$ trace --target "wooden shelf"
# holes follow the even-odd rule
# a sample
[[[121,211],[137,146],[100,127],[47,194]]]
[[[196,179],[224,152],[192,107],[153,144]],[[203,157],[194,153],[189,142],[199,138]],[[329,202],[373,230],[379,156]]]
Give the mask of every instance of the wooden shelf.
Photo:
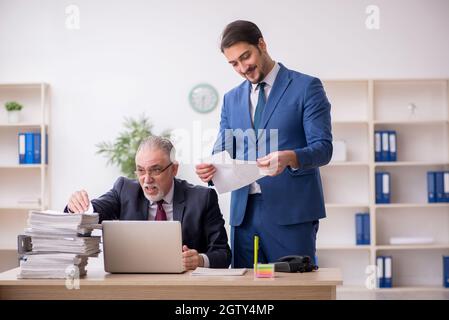
[[[449,288],[433,286],[401,286],[389,288],[381,288],[369,289],[365,287],[361,286],[343,286],[337,286],[337,292],[394,292],[398,293],[409,292],[449,292]]]
[[[320,250],[331,250],[350,251],[352,250],[357,251],[368,251],[371,249],[369,245],[327,245],[325,246],[317,246],[317,248],[315,248],[319,251]]]
[[[435,119],[437,120],[375,120],[373,121],[374,125],[384,125],[382,124],[388,125],[392,124],[395,125],[401,125],[405,124],[416,125],[447,125],[449,122],[448,120],[439,120]]]
[[[375,207],[378,208],[382,209],[389,208],[387,209],[402,208],[434,208],[449,207],[449,203],[392,203],[390,204],[376,204]]]
[[[47,124],[37,123],[0,123],[0,129],[1,127],[10,128],[15,128],[32,127],[39,127],[39,128],[44,125],[44,126],[48,126]]]
[[[366,120],[334,120],[336,121],[332,121],[332,125],[367,125],[370,123]]]
[[[49,166],[46,164],[25,164],[23,165],[0,165],[0,169],[39,169],[43,167],[46,168]]]
[[[343,162],[344,161],[340,162],[331,162],[326,165],[330,167],[335,166],[339,166],[337,167],[344,166],[369,166],[369,163],[367,162],[358,162],[354,161],[354,162],[349,161]]]
[[[325,205],[326,209],[339,208],[349,208],[347,209],[354,208],[369,208],[369,204],[353,204],[349,203],[345,204],[329,203],[328,203],[326,204]]]
[[[409,166],[445,166],[449,165],[449,162],[428,162],[408,161],[397,161],[395,162],[391,161],[393,162],[375,162],[374,166],[377,167],[393,167],[398,166],[396,167]]]
[[[417,244],[415,245],[381,245],[375,246],[376,250],[432,250],[449,249],[449,244],[423,244],[421,245]]]

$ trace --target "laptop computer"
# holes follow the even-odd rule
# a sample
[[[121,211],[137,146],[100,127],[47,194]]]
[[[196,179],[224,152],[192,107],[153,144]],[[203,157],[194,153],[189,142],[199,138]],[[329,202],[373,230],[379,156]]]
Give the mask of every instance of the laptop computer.
[[[103,221],[102,225],[103,229],[104,268],[106,272],[113,273],[183,273],[184,269],[182,261],[182,240],[181,223],[178,221]]]

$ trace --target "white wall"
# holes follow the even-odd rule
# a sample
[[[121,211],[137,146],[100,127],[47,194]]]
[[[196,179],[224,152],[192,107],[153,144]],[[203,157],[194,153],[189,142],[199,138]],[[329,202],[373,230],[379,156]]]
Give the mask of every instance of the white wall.
[[[210,1],[204,0],[152,1],[58,1],[0,0],[0,82],[20,82],[47,81],[52,87],[52,120],[50,142],[50,158],[53,208],[62,208],[73,190],[84,188],[94,197],[109,189],[119,174],[116,168],[105,165],[107,160],[96,154],[95,143],[113,139],[120,130],[124,116],[137,116],[143,112],[150,116],[157,132],[170,128],[183,128],[191,130],[193,121],[199,121],[204,129],[216,129],[219,119],[219,108],[207,115],[196,114],[189,106],[187,98],[190,89],[197,83],[207,82],[215,86],[221,95],[241,81],[225,60],[218,48],[220,33],[227,23],[236,19],[248,19],[257,23],[263,32],[273,58],[291,68],[323,78],[356,78],[449,77],[449,0],[401,0],[391,1],[383,0],[361,1],[354,0],[288,1]],[[366,5],[377,4],[380,9],[380,30],[369,30],[365,27]],[[65,9],[70,3],[80,7],[80,30],[68,30],[65,26],[66,15]],[[184,167],[179,176],[199,184],[191,168]],[[228,195],[220,200],[225,217],[229,215]]]

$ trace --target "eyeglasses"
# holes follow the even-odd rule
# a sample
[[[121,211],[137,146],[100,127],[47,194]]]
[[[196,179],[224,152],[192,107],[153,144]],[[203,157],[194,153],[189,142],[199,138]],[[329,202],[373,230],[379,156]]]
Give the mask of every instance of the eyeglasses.
[[[147,174],[151,177],[155,177],[160,175],[161,174],[173,164],[173,162],[172,162],[164,168],[158,168],[158,167],[150,169],[147,170],[142,168],[138,168],[135,172],[135,174],[139,177],[141,177]]]

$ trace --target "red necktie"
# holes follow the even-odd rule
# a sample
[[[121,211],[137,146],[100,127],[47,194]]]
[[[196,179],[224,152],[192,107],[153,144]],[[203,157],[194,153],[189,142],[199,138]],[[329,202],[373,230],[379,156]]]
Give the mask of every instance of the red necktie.
[[[165,200],[160,200],[158,201],[157,202],[157,210],[155,218],[156,221],[165,221],[167,220],[167,216],[165,211],[162,205],[162,204],[164,201]]]

